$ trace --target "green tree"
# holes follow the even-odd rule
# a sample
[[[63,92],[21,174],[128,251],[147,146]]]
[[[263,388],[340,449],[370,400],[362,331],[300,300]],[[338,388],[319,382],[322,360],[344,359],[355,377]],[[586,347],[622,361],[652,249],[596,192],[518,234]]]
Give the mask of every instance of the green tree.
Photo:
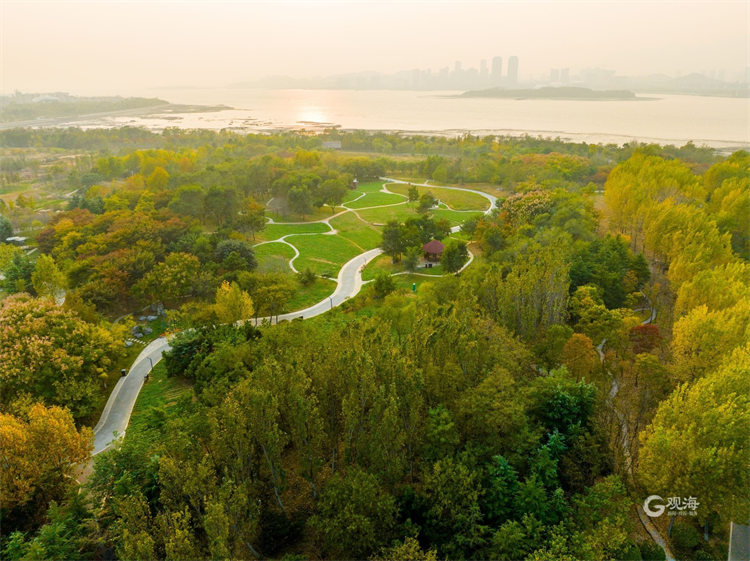
[[[419,261],[422,255],[422,249],[418,246],[414,246],[407,248],[404,257],[403,262],[405,270],[411,272],[415,272],[418,267]]]
[[[179,215],[188,216],[205,219],[204,206],[204,201],[206,194],[203,188],[199,185],[183,185],[177,189],[168,204],[169,209]]]
[[[418,188],[414,185],[410,184],[408,190],[408,200],[411,202],[416,202],[419,198],[419,192]]]
[[[444,250],[441,257],[441,264],[446,271],[452,273],[457,272],[466,262],[469,256],[466,243],[462,241],[450,239],[445,246]]]
[[[290,209],[295,213],[304,217],[312,212],[312,197],[310,191],[305,185],[293,187],[288,191],[287,197]]]
[[[33,289],[32,277],[34,270],[34,261],[30,256],[22,252],[18,252],[13,254],[4,272],[5,278],[2,282],[2,286],[4,291],[10,294],[22,292],[31,292]]]
[[[402,239],[402,229],[398,222],[394,220],[387,222],[383,229],[382,236],[381,247],[384,253],[392,258],[392,262],[395,263],[400,260],[400,257],[404,249]]]
[[[466,558],[483,545],[486,528],[481,524],[482,516],[479,505],[482,490],[477,479],[477,473],[471,470],[461,463],[451,458],[445,458],[436,462],[424,478],[424,490],[429,506],[426,523],[425,533],[431,543],[439,544],[439,551],[448,558]]]
[[[376,297],[381,299],[383,298],[395,290],[395,282],[391,276],[391,275],[386,272],[381,272],[376,277],[373,284],[373,289]]]
[[[263,206],[251,198],[245,200],[242,211],[237,219],[237,227],[245,231],[250,231],[254,241],[256,233],[262,231],[266,225],[265,210]]]
[[[437,204],[437,200],[431,192],[426,192],[420,196],[419,200],[419,204],[416,211],[423,214],[426,213],[431,209]]]
[[[13,236],[13,229],[12,225],[10,221],[6,216],[0,215],[0,243],[5,243],[6,239]]]
[[[388,543],[395,525],[396,508],[393,497],[381,489],[376,478],[357,468],[350,468],[345,475],[335,474],[327,483],[321,495],[316,514],[309,521],[310,526],[317,532],[321,544],[327,554],[334,558],[368,558],[381,544]]]
[[[239,197],[236,189],[228,186],[212,186],[207,192],[204,199],[205,209],[208,214],[213,220],[215,224],[221,227],[235,219],[238,213],[239,205]]]
[[[53,258],[42,253],[37,259],[31,279],[35,292],[41,297],[47,297],[59,302],[64,296],[64,289],[66,284],[66,280],[63,274],[57,267]]]
[[[339,179],[328,179],[320,185],[318,194],[322,202],[330,207],[332,215],[335,211],[335,208],[342,202],[348,190],[344,182]]]

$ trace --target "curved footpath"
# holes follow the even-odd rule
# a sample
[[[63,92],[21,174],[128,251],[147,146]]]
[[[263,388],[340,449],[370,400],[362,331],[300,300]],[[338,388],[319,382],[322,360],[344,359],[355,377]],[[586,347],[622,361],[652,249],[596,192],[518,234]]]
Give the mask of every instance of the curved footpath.
[[[146,375],[161,359],[164,352],[170,349],[167,338],[159,337],[146,346],[133,363],[126,376],[120,379],[111,393],[100,419],[94,429],[94,448],[92,456],[102,452],[125,433],[132,411]],[[383,253],[379,247],[365,252],[353,258],[342,266],[337,277],[337,286],[333,294],[315,305],[302,310],[280,315],[276,317],[253,320],[257,324],[267,321],[272,322],[301,318],[306,319],[322,314],[358,294],[364,284],[361,275],[363,268],[372,260]],[[384,177],[378,178],[387,182],[470,192],[482,196],[490,202],[485,214],[490,214],[496,205],[497,197],[481,191],[454,187],[411,182]],[[349,209],[344,204],[345,210],[329,218],[317,221],[326,223],[332,231],[335,231],[328,221],[334,217],[347,212],[356,212],[363,209]],[[454,226],[450,231],[457,232],[461,226]],[[474,259],[472,254],[469,262],[462,267],[461,271]]]
[[[94,428],[94,448],[92,456],[102,452],[118,438],[123,436],[128,425],[132,411],[146,375],[156,363],[160,361],[164,352],[170,349],[167,338],[159,337],[150,343],[137,357],[126,376],[122,377],[114,388],[102,413],[100,420]],[[317,304],[302,310],[277,316],[279,321],[314,317],[326,312],[359,293],[363,285],[361,272],[365,265],[382,253],[382,249],[376,248],[363,253],[348,261],[339,271],[336,288],[333,294]],[[257,324],[267,321],[275,324],[277,317],[252,320]]]

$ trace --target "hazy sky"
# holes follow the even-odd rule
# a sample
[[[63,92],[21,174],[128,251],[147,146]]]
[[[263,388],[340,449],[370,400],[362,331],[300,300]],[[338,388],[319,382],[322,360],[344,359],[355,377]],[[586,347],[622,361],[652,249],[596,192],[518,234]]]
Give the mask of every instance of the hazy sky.
[[[439,68],[460,60],[464,67],[478,67],[480,58],[519,56],[521,79],[547,72],[554,67],[586,68],[602,66],[630,76],[658,72],[672,74],[724,69],[728,79],[735,79],[748,68],[750,5],[749,1],[674,2],[570,2],[561,0],[542,2],[300,2],[117,2],[102,0],[95,2],[20,2],[0,0],[2,44],[0,88],[5,92],[62,90],[80,94],[139,93],[151,87],[178,86],[219,86],[275,74],[303,77],[366,70],[389,72],[413,68]]]

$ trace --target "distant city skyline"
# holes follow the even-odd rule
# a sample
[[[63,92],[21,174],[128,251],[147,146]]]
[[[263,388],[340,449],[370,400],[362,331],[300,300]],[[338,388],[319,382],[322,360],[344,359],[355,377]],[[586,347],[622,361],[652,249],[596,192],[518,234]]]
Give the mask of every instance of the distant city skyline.
[[[508,76],[511,55],[518,57],[518,83],[551,76],[551,69],[568,69],[570,79],[588,69],[611,69],[618,75],[666,74],[674,76],[703,71],[732,82],[747,77],[749,9],[745,1],[574,1],[562,0],[458,2],[390,1],[327,2],[302,0],[209,2],[205,1],[33,1],[3,0],[0,4],[0,88],[4,91],[69,91],[82,94],[125,94],[163,87],[214,87],[271,76],[287,76],[300,79],[364,72],[390,74],[417,68],[454,68],[457,60],[462,71],[476,70],[477,76]],[[481,60],[487,60],[485,74]]]

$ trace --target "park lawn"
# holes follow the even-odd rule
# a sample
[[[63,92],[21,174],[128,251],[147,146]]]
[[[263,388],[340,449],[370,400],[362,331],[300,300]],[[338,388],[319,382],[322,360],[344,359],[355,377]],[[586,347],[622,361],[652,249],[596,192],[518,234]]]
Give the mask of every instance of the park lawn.
[[[166,368],[162,360],[154,366],[149,376],[149,380],[145,382],[139,394],[133,409],[129,427],[138,428],[148,422],[148,411],[152,408],[162,408],[169,409],[174,406],[181,397],[190,391],[192,384],[188,379],[167,376]]]
[[[295,252],[289,245],[278,242],[273,242],[255,246],[253,249],[258,262],[258,272],[289,272],[291,269],[288,262],[294,257]]]
[[[340,215],[330,221],[331,226],[338,231],[338,235],[356,245],[363,252],[379,246],[382,234],[380,228],[367,223],[360,219],[352,212]]]
[[[407,218],[419,216],[414,209],[407,205],[397,205],[399,206],[381,207],[357,211],[357,214],[364,220],[374,224],[383,225],[391,220],[396,220],[403,223]]]
[[[417,186],[420,196],[425,193],[430,192],[442,202],[446,203],[451,208],[455,210],[487,210],[489,207],[489,201],[480,195],[466,191],[458,191],[436,187],[427,187]],[[388,190],[398,194],[408,195],[409,186],[404,184],[387,184]]]
[[[362,273],[363,281],[374,280],[380,273],[384,272],[394,276],[394,280],[404,276],[410,276],[419,277],[419,275],[403,274],[406,271],[403,265],[403,259],[400,263],[392,264],[390,256],[382,255],[372,261],[367,265]],[[442,276],[444,272],[441,264],[438,262],[433,264],[432,268],[426,268],[420,263],[419,268],[414,272],[420,274],[434,276]]]
[[[277,210],[266,209],[266,216],[267,216],[280,223],[287,222],[312,222],[326,219],[338,212],[346,209],[342,207],[335,207],[335,211],[333,213],[330,207],[326,205],[319,208],[313,208],[311,213],[303,215],[296,214],[288,211],[284,214]]]
[[[426,268],[420,264],[416,272],[422,275],[439,276],[446,274],[442,266],[439,262],[433,262],[431,268]]]
[[[304,286],[300,284],[298,289],[290,299],[284,306],[284,313],[299,311],[314,305],[328,297],[335,291],[337,284],[335,281],[319,277],[309,286]]]
[[[401,262],[393,264],[391,256],[386,255],[380,255],[367,264],[362,273],[362,279],[365,281],[375,279],[380,273],[385,272],[391,275],[404,271],[403,263]]]
[[[310,233],[323,233],[331,230],[325,223],[315,222],[307,224],[286,224],[282,223],[276,224],[267,224],[264,230],[256,234],[257,241],[267,241],[276,240],[285,235],[291,234]]]
[[[401,289],[412,293],[413,284],[416,284],[417,291],[419,291],[420,286],[426,282],[433,282],[433,279],[426,277],[408,274],[409,275],[397,275],[393,277],[397,289]]]
[[[478,211],[472,212],[458,211],[440,208],[431,210],[431,214],[435,219],[439,219],[443,218],[448,220],[451,225],[460,225],[470,218],[482,216],[484,214]]]
[[[321,235],[310,235],[292,236],[286,239],[299,250],[300,254],[293,262],[295,268],[299,271],[303,271],[308,268],[317,274],[335,278],[343,264],[362,252],[355,244],[340,236],[320,234]]]
[[[346,205],[350,208],[357,209],[379,206],[403,203],[407,201],[407,197],[395,194],[380,192],[365,193],[365,196],[355,202],[353,202]]]
[[[385,182],[379,180],[375,181],[360,183],[354,191],[359,193],[364,192],[369,193],[376,192],[381,190]]]
[[[380,181],[376,181],[372,182],[360,183],[356,189],[350,189],[347,194],[344,198],[343,202],[347,203],[356,199],[364,193],[366,194],[373,193],[377,192],[381,190],[384,182]]]

